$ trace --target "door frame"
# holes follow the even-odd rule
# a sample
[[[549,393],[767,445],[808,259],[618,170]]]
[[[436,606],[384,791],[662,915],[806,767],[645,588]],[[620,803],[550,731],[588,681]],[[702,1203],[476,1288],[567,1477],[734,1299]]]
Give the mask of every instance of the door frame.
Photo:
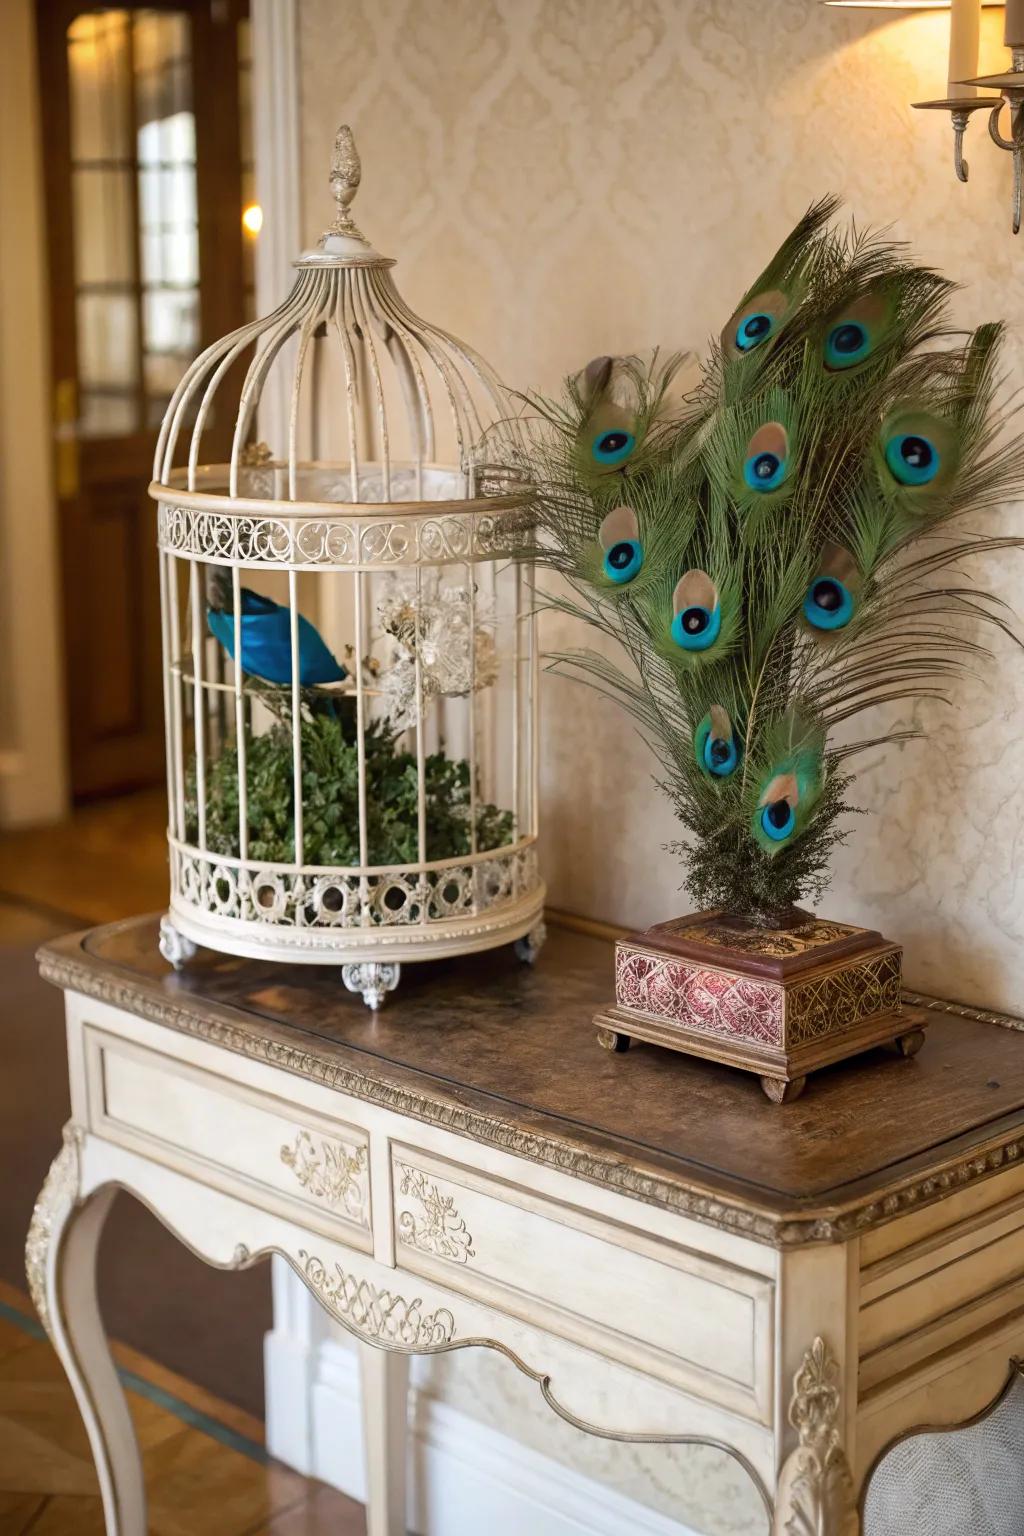
[[[42,133],[34,0],[5,0],[4,52],[0,61],[0,255],[5,281],[0,287],[0,540],[0,640],[3,650],[3,680],[0,689],[0,827],[30,826],[61,819],[68,805],[59,548],[52,456],[52,384],[49,357],[46,208],[43,190]]]
[[[7,557],[0,565],[4,615],[0,627],[6,658],[6,692],[0,699],[0,828],[49,823],[65,817],[69,804],[58,518],[53,469],[53,379],[49,360],[46,261],[47,244],[41,114],[44,109],[38,82],[35,0],[6,0],[5,45],[0,96],[0,146],[0,185],[11,198],[11,213],[0,225],[0,249],[8,275],[20,271],[21,278],[3,286],[10,302],[0,301],[0,403],[15,395],[23,407],[17,420],[4,410],[17,451],[11,451],[0,422],[0,525]],[[299,81],[296,0],[251,0],[250,19],[253,55],[253,115],[256,193],[266,216],[256,252],[257,309],[262,314],[273,308],[291,283],[291,263],[301,248]],[[285,402],[267,401],[278,419],[267,427],[275,437],[287,419]],[[31,591],[31,603],[18,600]]]
[[[250,0],[250,29],[253,57],[253,138],[256,195],[263,211],[263,226],[255,250],[256,313],[266,316],[282,302],[294,281],[293,263],[303,249],[302,224],[299,50],[296,0]],[[274,444],[287,441],[291,385],[281,368],[271,369],[260,407],[260,431],[265,440]]]
[[[79,362],[77,229],[73,227],[75,175],[72,165],[73,72],[70,67],[68,36],[73,19],[102,9],[91,0],[37,0],[39,75],[44,103],[43,156],[47,190],[51,358],[54,398],[62,400],[62,421],[74,458],[57,477],[64,644],[64,688],[67,700],[68,775],[73,795],[84,799],[162,782],[165,760],[158,575],[154,546],[155,512],[146,497],[158,435],[144,379],[146,277],[139,221],[139,177],[127,178],[135,247],[123,294],[136,314],[134,420],[80,435],[73,423],[79,389],[85,395]],[[148,0],[151,12],[188,16],[187,68],[198,150],[194,162],[199,270],[198,351],[243,324],[243,235],[238,223],[241,207],[238,71],[234,66],[239,21],[248,8],[244,0]],[[118,148],[134,162],[137,100],[132,55],[135,28],[120,25],[128,51],[130,147]],[[219,458],[230,424],[217,421],[208,447]],[[135,12],[128,6],[108,13],[123,19]],[[106,547],[113,566],[96,553]]]

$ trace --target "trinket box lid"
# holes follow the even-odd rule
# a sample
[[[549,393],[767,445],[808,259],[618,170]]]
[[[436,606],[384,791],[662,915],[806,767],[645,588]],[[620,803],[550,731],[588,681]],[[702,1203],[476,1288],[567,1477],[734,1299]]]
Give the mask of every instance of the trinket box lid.
[[[715,910],[689,914],[632,934],[620,942],[747,974],[782,981],[868,952],[894,948],[876,931],[824,919],[794,908],[794,923],[779,928],[764,928]]]

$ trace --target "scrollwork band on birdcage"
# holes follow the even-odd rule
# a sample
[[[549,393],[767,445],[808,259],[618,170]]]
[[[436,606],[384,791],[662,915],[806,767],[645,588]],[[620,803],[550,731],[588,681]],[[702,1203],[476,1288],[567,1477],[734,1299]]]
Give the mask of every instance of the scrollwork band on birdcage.
[[[535,847],[531,844],[423,869],[409,868],[381,873],[289,869],[219,856],[171,843],[172,896],[197,913],[268,926],[325,930],[390,928],[472,917],[540,890]]]
[[[217,512],[164,501],[159,508],[158,539],[162,551],[211,562],[310,566],[350,569],[368,569],[406,564],[442,564],[491,559],[509,553],[523,537],[519,516],[488,510],[374,519],[262,516]]]

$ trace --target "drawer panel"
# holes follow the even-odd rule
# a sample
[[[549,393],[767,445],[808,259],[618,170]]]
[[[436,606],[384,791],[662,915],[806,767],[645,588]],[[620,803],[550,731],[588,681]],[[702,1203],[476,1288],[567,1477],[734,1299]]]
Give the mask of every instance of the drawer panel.
[[[255,1183],[262,1205],[279,1209],[329,1233],[344,1227],[348,1243],[371,1251],[368,1139],[361,1129],[324,1119],[285,1101],[87,1026],[85,1034],[90,1125],[99,1135],[170,1165],[200,1173],[207,1182],[251,1198]]]
[[[498,1306],[522,1319],[763,1424],[771,1423],[774,1283],[764,1277],[537,1194],[531,1190],[408,1147],[392,1145],[396,1265]]]
[[[962,1219],[862,1268],[860,1280],[860,1378],[863,1391],[871,1390],[909,1368],[916,1367],[967,1338],[1005,1321],[1006,1317],[1024,1308],[1024,1199],[1019,1195]]]

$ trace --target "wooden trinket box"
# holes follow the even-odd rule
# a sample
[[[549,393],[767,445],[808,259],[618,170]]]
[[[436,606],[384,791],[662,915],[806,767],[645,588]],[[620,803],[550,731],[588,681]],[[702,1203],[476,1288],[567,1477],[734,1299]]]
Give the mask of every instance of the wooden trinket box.
[[[758,1073],[765,1094],[776,1103],[790,1102],[801,1093],[809,1073],[878,1045],[894,1043],[902,1055],[911,1056],[923,1045],[926,1015],[901,1004],[902,947],[884,940],[879,933],[795,912],[792,926],[766,930],[715,911],[691,914],[627,936],[616,943],[616,1003],[595,1015],[599,1042],[609,1050],[625,1051],[635,1039]]]

